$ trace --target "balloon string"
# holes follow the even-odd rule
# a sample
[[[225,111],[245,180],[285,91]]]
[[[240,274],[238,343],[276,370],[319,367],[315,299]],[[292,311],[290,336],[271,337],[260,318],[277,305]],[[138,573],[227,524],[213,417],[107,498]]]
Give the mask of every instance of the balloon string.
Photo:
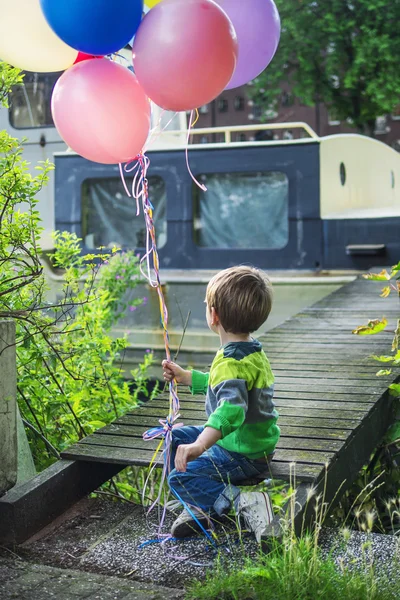
[[[120,171],[123,184],[128,196],[136,199],[137,211],[142,207],[146,228],[146,251],[139,264],[141,273],[148,282],[150,286],[156,289],[159,299],[160,319],[163,330],[165,351],[167,360],[171,360],[170,342],[168,328],[168,312],[162,288],[159,270],[159,259],[156,241],[155,226],[153,216],[153,207],[149,198],[147,174],[150,162],[149,158],[142,153],[124,166],[120,165]],[[164,461],[159,493],[157,498],[150,508],[150,510],[161,500],[161,493],[168,474],[171,453],[172,431],[175,427],[183,425],[176,422],[179,417],[180,409],[176,380],[169,382],[169,410],[168,417],[160,422],[160,427],[153,428],[143,434],[143,439],[150,440],[161,438],[161,441],[150,463],[149,473],[144,490],[151,474],[160,459],[159,454],[163,445]],[[132,185],[132,194],[125,183],[125,173],[134,173]],[[164,522],[166,512],[164,509],[159,528],[160,533]]]
[[[163,110],[160,115],[159,119],[156,126],[151,130],[150,134],[143,150],[144,154],[150,145],[154,144],[154,142],[158,140],[161,135],[165,132],[178,113],[176,112],[172,115],[168,122],[161,128],[161,123],[165,110]]]
[[[203,191],[207,191],[207,187],[199,182],[194,176],[191,170],[189,163],[188,153],[190,134],[191,136],[191,131],[197,121],[199,117],[199,114],[196,108],[196,118],[193,122],[194,111],[192,109],[190,116],[188,130],[186,147],[185,151],[186,161],[187,168],[190,175],[195,184]]]

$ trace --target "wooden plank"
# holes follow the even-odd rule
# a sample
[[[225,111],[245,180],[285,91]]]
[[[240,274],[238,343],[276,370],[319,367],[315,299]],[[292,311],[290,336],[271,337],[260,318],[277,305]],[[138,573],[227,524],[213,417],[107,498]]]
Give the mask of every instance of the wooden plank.
[[[337,402],[329,400],[300,400],[296,398],[288,398],[282,399],[275,396],[274,402],[279,412],[279,408],[296,407],[299,411],[303,408],[313,408],[319,410],[327,410],[334,409],[346,411],[355,411],[364,413],[369,411],[374,404],[372,401],[368,402]],[[204,418],[205,414],[205,407],[197,403],[183,400],[181,403],[181,416],[185,415]],[[159,415],[160,409],[166,411],[166,403],[154,400],[149,403],[149,408],[146,407],[146,412],[156,410]],[[128,414],[133,414],[131,410]]]
[[[329,403],[321,403],[317,406],[305,402],[301,408],[297,405],[285,406],[277,406],[280,417],[286,415],[296,417],[320,417],[326,419],[334,420],[346,418],[353,419],[357,419],[361,420],[368,412],[370,406],[365,410],[346,410],[341,404],[339,408],[332,408]],[[181,418],[184,422],[188,422],[188,419],[196,420],[199,425],[204,424],[206,417],[205,412],[200,410],[186,410],[181,412]],[[153,417],[156,420],[166,415],[166,413],[160,415],[160,408],[146,409],[146,414]],[[138,414],[132,411],[128,414],[134,418]]]
[[[332,401],[343,402],[348,402],[355,401],[358,403],[374,403],[374,394],[379,397],[380,392],[376,393],[374,392],[369,395],[361,393],[350,391],[346,393],[328,392],[323,390],[316,392],[311,392],[307,390],[305,391],[300,391],[298,392],[275,390],[273,401],[280,399],[282,400],[287,399],[312,400],[318,400],[328,402]]]
[[[305,417],[319,417],[323,418],[327,420],[333,420],[337,421],[345,417],[354,418],[362,420],[366,413],[365,411],[344,411],[343,409],[337,410],[330,409],[326,410],[317,409],[313,408],[308,408],[304,407],[301,411],[301,415]],[[279,413],[280,417],[284,415],[291,416],[295,417],[299,415],[298,408],[296,407],[279,407]]]
[[[318,393],[322,394],[324,398],[334,398],[334,395],[344,397],[340,399],[345,399],[346,395],[362,396],[366,401],[369,395],[374,402],[374,395],[377,399],[387,389],[387,385],[376,388],[377,387],[366,388],[362,386],[349,388],[345,385],[324,384],[311,386],[306,383],[306,379],[301,381],[302,382],[289,384],[287,383],[283,384],[275,383],[275,392],[274,397],[279,397],[281,392],[295,392]],[[368,396],[366,393],[368,390]]]
[[[323,331],[319,330],[295,330],[289,331],[282,329],[276,329],[266,333],[266,339],[275,342],[296,340],[298,339],[303,343],[316,342],[314,343],[323,344],[332,342],[336,343],[355,344],[371,344],[371,341],[377,341],[381,343],[388,343],[394,335],[391,331],[384,330],[373,336],[362,336],[353,334],[351,328],[347,331],[342,332],[335,329],[330,330],[324,329]],[[355,322],[353,329],[360,324]]]
[[[132,448],[136,448],[140,450],[145,450],[149,449],[153,451],[159,446],[159,440],[143,440],[139,430],[137,436],[131,435],[116,435],[109,433],[97,432],[83,439],[79,444],[85,444],[104,445],[116,447]],[[340,441],[331,439],[329,440],[316,438],[310,439],[299,437],[288,437],[282,436],[278,443],[278,449],[286,449],[314,451],[322,452],[327,451],[332,453],[338,451],[344,444]]]
[[[288,416],[280,414],[278,423],[280,427],[287,426],[306,427],[315,428],[321,432],[325,429],[331,430],[351,430],[359,425],[360,419],[356,419],[352,417],[332,419],[327,422],[327,419],[320,416],[306,417],[302,415]],[[159,423],[156,417],[148,415],[146,411],[137,412],[134,416],[127,414],[123,415],[112,423],[131,426],[141,425],[145,429],[157,426]],[[194,425],[199,424],[199,420],[195,418],[185,417],[182,421],[187,425]],[[166,417],[160,414],[158,418]]]
[[[63,458],[90,456],[92,460],[101,461],[109,456],[114,458],[114,463],[148,466],[154,454],[154,449],[138,448],[126,441],[120,441],[120,445],[117,446],[113,440],[107,440],[110,436],[101,436],[101,444],[96,438],[95,442],[92,435],[77,443],[62,454]],[[293,449],[277,449],[274,459],[284,462],[298,462],[304,464],[324,465],[332,459],[335,453],[323,450]],[[127,438],[130,440],[135,438]]]
[[[267,338],[262,341],[264,350],[268,356],[271,350],[275,353],[284,351],[288,353],[289,349],[293,354],[308,355],[313,352],[317,352],[320,354],[329,354],[333,352],[343,352],[345,356],[362,357],[372,354],[389,352],[388,342],[379,342],[362,340],[356,344],[352,344],[349,342],[344,343],[341,341],[338,343],[333,340],[330,342],[322,342],[304,341],[289,339],[285,342],[284,340],[271,342]]]
[[[338,392],[334,387],[332,391],[327,391],[323,388],[312,393],[306,385],[304,390],[296,391],[279,389],[279,386],[275,386],[274,402],[278,400],[295,399],[307,401],[308,400],[318,400],[326,402],[344,402],[373,403],[383,392],[372,390],[367,394],[365,389],[361,389],[360,391],[348,390],[344,393]],[[190,408],[204,409],[205,403],[205,396],[186,396],[179,394],[181,406],[187,405]],[[168,410],[169,404],[169,398],[165,396],[144,403],[137,408],[143,408],[150,409],[154,407],[156,403],[161,404],[164,409]],[[386,392],[387,385],[382,389]],[[302,386],[294,386],[297,389]]]
[[[262,340],[264,350],[268,356],[272,353],[274,356],[283,352],[287,353],[290,352],[294,360],[296,355],[303,356],[308,356],[313,352],[326,356],[329,363],[329,357],[333,352],[342,353],[342,358],[347,357],[360,360],[367,357],[372,354],[384,354],[388,352],[388,343],[378,344],[371,343],[357,349],[349,347],[347,344],[303,344],[300,342],[276,343],[272,345]]]
[[[307,332],[315,332],[319,334],[325,332],[329,332],[345,334],[346,333],[351,335],[351,332],[357,325],[362,324],[358,321],[365,323],[372,318],[370,313],[366,314],[358,314],[354,316],[333,317],[325,313],[314,312],[306,314],[299,315],[288,320],[270,331],[267,335],[273,335],[277,333],[282,333],[294,332],[298,333]],[[391,318],[395,320],[396,316],[394,313]]]
[[[355,370],[346,366],[318,365],[305,366],[296,364],[289,365],[275,364],[271,362],[271,367],[276,378],[283,376],[287,378],[304,379],[314,378],[320,376],[325,379],[334,379],[338,381],[351,377],[357,379],[357,381],[363,380],[370,381],[385,381],[392,378],[391,374],[377,377],[376,372],[382,368],[382,364],[378,366],[378,362],[375,367],[359,367]]]
[[[89,462],[96,462],[127,466],[131,465],[147,467],[149,463],[148,453],[144,459],[137,451],[127,453],[113,447],[94,446],[75,444],[62,453],[63,458],[70,459],[81,460]],[[292,462],[276,461],[274,460],[268,468],[268,472],[272,478],[289,481],[293,476],[294,470],[298,481],[307,481],[311,482],[317,479],[324,469],[324,465],[316,464],[306,464],[298,463],[293,467]]]
[[[351,387],[355,389],[365,387],[370,389],[374,388],[383,392],[388,386],[379,378],[375,377],[375,379],[371,380],[356,379],[349,374],[349,378],[347,379],[337,381],[336,379],[332,377],[328,378],[312,376],[304,378],[299,376],[298,381],[299,379],[303,385],[312,386],[315,390],[315,387],[322,385],[325,387],[337,386],[338,387]],[[289,377],[275,372],[275,381],[278,386],[282,388],[287,384],[292,384],[293,380],[293,377]]]
[[[334,367],[359,368],[357,367],[373,368],[377,367],[378,370],[380,363],[370,357],[375,353],[372,348],[370,352],[363,356],[345,356],[341,355],[337,356],[332,354],[328,357],[324,356],[320,357],[317,355],[303,356],[294,358],[291,354],[285,355],[279,352],[269,351],[268,353],[268,357],[273,368],[276,363],[283,365],[297,365],[300,367],[304,367],[316,365],[321,365]]]
[[[291,437],[308,438],[313,438],[323,440],[346,440],[352,430],[350,429],[327,429],[329,428],[319,429],[316,427],[307,427],[286,425],[279,422],[281,433],[281,438]],[[144,431],[157,425],[153,421],[149,419],[145,427],[142,423],[136,423],[132,425],[127,425],[114,422],[99,430],[95,433],[103,435],[122,435],[142,438]]]

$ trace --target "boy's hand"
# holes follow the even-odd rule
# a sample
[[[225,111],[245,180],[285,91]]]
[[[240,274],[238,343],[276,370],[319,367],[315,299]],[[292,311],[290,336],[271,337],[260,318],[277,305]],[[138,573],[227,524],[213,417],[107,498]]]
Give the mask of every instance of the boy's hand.
[[[179,365],[171,361],[164,360],[162,363],[164,380],[168,382],[173,381],[171,380],[176,379],[177,383],[180,383],[184,385],[191,386],[192,382],[192,371],[182,369]]]
[[[199,457],[205,450],[203,446],[197,442],[190,444],[183,444],[178,446],[175,458],[175,467],[178,472],[186,472],[187,463]]]

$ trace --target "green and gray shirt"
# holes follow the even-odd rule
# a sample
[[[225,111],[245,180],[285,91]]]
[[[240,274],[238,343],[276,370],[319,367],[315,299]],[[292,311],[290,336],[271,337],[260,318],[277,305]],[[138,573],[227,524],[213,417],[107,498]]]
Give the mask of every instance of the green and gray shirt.
[[[278,416],[272,399],[273,395],[274,379],[269,362],[260,343],[256,339],[249,342],[231,342],[222,347],[215,356],[209,374],[192,370],[192,394],[206,393],[205,407],[208,420],[205,425],[221,431],[222,437],[217,443],[226,450],[243,454],[252,460],[273,453],[281,432],[276,423]]]

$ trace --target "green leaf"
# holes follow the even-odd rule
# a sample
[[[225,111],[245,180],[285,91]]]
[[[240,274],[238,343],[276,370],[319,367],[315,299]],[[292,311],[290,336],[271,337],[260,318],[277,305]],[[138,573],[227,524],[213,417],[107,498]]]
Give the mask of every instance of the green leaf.
[[[388,356],[382,355],[381,356],[375,355],[371,355],[371,357],[369,358],[376,360],[376,361],[386,363],[391,362],[396,358],[392,356]]]
[[[396,421],[389,429],[386,434],[384,438],[385,442],[389,444],[394,442],[400,439],[400,421]]]
[[[358,327],[352,331],[353,334],[360,335],[373,335],[378,333],[386,328],[388,323],[386,318],[380,319],[372,320],[368,321],[367,325],[363,325]]]
[[[398,262],[397,265],[392,266],[392,273],[396,273],[396,272],[400,271],[400,262]]]
[[[376,374],[376,376],[380,377],[381,376],[386,376],[391,374],[392,373],[392,369],[381,369],[383,370],[379,370]]]
[[[397,324],[392,343],[392,350],[393,352],[398,350],[400,345],[400,319],[398,319]]]
[[[368,280],[375,281],[385,281],[390,280],[391,276],[387,271],[388,270],[384,269],[378,274],[373,273],[363,274],[363,278]]]
[[[106,423],[102,421],[98,420],[92,420],[87,422],[87,424],[93,428],[98,429],[106,426]]]
[[[391,384],[389,387],[390,393],[392,396],[399,397],[400,395],[400,384]]]

